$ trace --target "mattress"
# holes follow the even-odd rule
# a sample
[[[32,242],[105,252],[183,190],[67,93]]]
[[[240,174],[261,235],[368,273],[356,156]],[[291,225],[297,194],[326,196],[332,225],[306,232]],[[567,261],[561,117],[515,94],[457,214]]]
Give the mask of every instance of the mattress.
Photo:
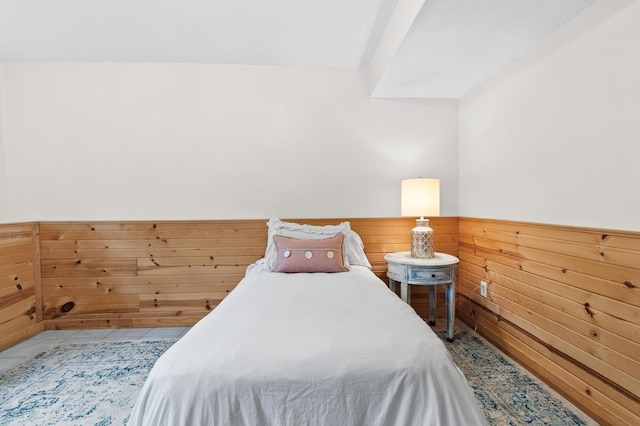
[[[267,272],[259,261],[248,268],[246,276],[223,301],[157,360],[140,393],[129,419],[129,425],[460,425],[484,425],[486,421],[461,371],[456,367],[443,343],[420,317],[365,266],[353,266],[348,273],[302,273],[292,274]]]

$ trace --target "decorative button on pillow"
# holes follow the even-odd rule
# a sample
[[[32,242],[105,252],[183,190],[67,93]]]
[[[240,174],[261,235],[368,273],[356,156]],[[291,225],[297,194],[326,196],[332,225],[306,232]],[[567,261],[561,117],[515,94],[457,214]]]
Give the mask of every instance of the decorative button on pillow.
[[[277,262],[273,271],[278,272],[298,273],[299,272],[345,272],[349,270],[344,266],[342,248],[344,237],[343,233],[331,238],[311,240],[304,239],[298,239],[277,235],[273,236],[273,239],[277,253]]]

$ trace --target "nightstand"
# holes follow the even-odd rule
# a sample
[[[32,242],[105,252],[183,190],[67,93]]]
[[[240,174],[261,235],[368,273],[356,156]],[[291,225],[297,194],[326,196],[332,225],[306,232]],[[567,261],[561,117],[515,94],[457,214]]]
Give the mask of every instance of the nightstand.
[[[388,265],[387,277],[389,278],[391,290],[395,292],[397,282],[401,282],[401,299],[410,304],[410,290],[409,285],[416,285],[429,286],[429,323],[435,326],[436,312],[436,285],[446,285],[446,309],[447,341],[451,342],[454,338],[455,304],[455,265],[460,261],[456,256],[436,252],[434,258],[427,259],[411,257],[411,251],[386,254],[384,258]]]

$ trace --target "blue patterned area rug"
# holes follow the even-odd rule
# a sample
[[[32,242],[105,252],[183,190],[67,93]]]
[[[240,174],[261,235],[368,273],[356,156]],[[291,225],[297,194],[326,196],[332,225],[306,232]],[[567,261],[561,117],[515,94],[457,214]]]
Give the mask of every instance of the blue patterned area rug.
[[[108,341],[60,344],[5,372],[0,375],[0,425],[124,425],[145,380],[156,359],[174,343],[173,340]]]
[[[595,422],[557,396],[555,392],[521,367],[501,354],[488,343],[473,332],[465,330],[458,330],[454,341],[446,344],[455,362],[463,372],[487,418],[491,425],[546,425],[558,426],[571,425],[595,425]],[[446,331],[440,331],[436,333],[443,341],[446,337]]]
[[[139,392],[155,360],[173,344],[175,340],[140,340],[136,341],[106,341],[86,343],[69,343],[56,346],[0,375],[0,425],[125,425]],[[594,423],[576,413],[544,385],[496,351],[490,345],[470,331],[459,330],[453,343],[446,343],[454,360],[464,373],[491,425],[588,425]],[[437,333],[444,340],[444,332]]]

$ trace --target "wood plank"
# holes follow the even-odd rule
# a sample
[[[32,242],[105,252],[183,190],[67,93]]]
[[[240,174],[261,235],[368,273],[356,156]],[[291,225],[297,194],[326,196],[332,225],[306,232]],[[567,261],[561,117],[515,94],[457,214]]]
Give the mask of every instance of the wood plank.
[[[30,318],[35,316],[35,297],[25,299],[21,299],[6,307],[0,308],[0,329],[2,329],[2,325],[9,322],[14,319],[20,317],[25,316]]]
[[[243,278],[246,266],[263,256],[266,245],[266,220],[253,221],[198,221],[75,223],[40,223],[40,231],[43,298],[47,305],[47,318],[60,314],[48,305],[62,303],[65,297],[74,297],[78,302],[72,313],[76,315],[98,315],[91,307],[102,306],[97,301],[102,297],[139,294],[147,304],[149,295],[162,301],[163,309],[173,310],[204,309],[207,300],[189,299],[190,293],[203,295],[220,285],[220,300]],[[353,229],[360,232],[368,253],[372,253],[374,269],[378,275],[384,278],[386,267],[383,257],[389,251],[409,250],[409,234],[415,223],[414,218],[364,219],[349,219]],[[458,218],[434,218],[432,225],[436,230],[438,250],[457,253]],[[341,223],[344,219],[327,219],[293,220],[299,223],[307,223],[319,225]],[[427,305],[426,293],[417,290],[413,301],[420,310]],[[136,315],[136,312],[119,312],[117,317]]]
[[[526,332],[556,348],[578,362],[609,378],[625,389],[633,389],[637,386],[639,374],[637,363],[605,347],[594,344],[589,354],[580,348],[588,347],[587,338],[578,335],[565,327],[559,326],[554,322],[536,314],[532,311],[512,302],[508,299],[500,296],[494,296],[493,301],[500,307],[499,311],[500,317],[507,320]],[[620,368],[630,368],[626,371],[618,370]]]
[[[0,225],[0,350],[32,335],[38,330],[37,323],[36,283],[34,279],[33,250],[33,224],[28,222],[23,224],[14,224]]]
[[[631,399],[616,393],[616,399],[609,396],[616,391],[602,381],[590,375],[565,358],[511,325],[506,321],[498,321],[495,316],[488,315],[486,310],[478,310],[476,314],[476,319],[484,337],[495,344],[500,344],[499,348],[521,364],[530,366],[529,370],[544,381],[552,385],[554,389],[567,398],[571,398],[576,405],[601,424],[636,424],[638,419],[638,404]],[[461,312],[459,316],[466,324],[473,324],[473,319],[465,312]]]
[[[73,302],[77,305],[98,305],[103,306],[111,304],[114,305],[133,305],[138,304],[139,296],[135,294],[114,294],[107,292],[106,294],[100,295],[75,295],[73,296],[66,294],[58,296],[47,296],[43,298],[43,302],[46,307],[54,307],[61,306],[68,302]]]
[[[0,336],[0,351],[4,350],[33,336],[43,331],[44,329],[44,322],[36,322],[29,325],[21,324],[18,327],[17,331],[13,332],[3,332]]]
[[[634,325],[640,325],[640,309],[630,303],[624,302],[560,282],[522,270],[511,268],[507,266],[492,263],[487,274],[488,281],[495,280],[499,282],[509,279],[520,284],[525,284],[529,287],[522,287],[522,290],[531,292],[530,287],[540,290],[536,293],[536,299],[543,300],[547,303],[556,302],[556,307],[566,311],[571,308],[575,316],[587,320],[591,323],[608,329],[612,328],[623,331],[631,331],[635,329]],[[623,333],[624,337],[637,341],[634,333]],[[558,296],[558,298],[547,299],[551,295]]]
[[[192,229],[185,227],[186,228],[139,230],[137,232],[137,239],[217,239],[224,240],[237,238],[239,234],[246,238],[257,241],[263,241],[266,246],[267,239],[267,228],[255,229],[251,228],[247,229],[231,227],[225,228],[220,227],[207,229],[207,228]]]
[[[204,316],[200,314],[184,313],[162,316],[155,313],[151,317],[111,318],[61,318],[51,319],[43,321],[45,330],[76,330],[100,328],[127,328],[136,327],[140,328],[155,327],[173,327],[177,326],[186,327],[192,326]]]
[[[3,234],[0,228],[0,247],[4,248],[4,247],[24,244],[29,242],[31,238],[31,234],[28,231],[24,232],[6,232],[6,230]]]
[[[46,293],[52,297],[58,297],[65,296],[73,298],[75,296],[90,296],[119,295],[165,294],[181,294],[204,293],[211,291],[216,292],[224,292],[228,293],[234,289],[237,284],[233,283],[213,284],[198,285],[196,284],[183,284],[179,283],[170,285],[142,285],[102,286],[80,287],[53,287]]]
[[[45,330],[74,330],[93,329],[116,328],[129,328],[133,327],[133,322],[132,318],[112,318],[112,314],[109,318],[102,318],[98,319],[88,318],[80,318],[76,317],[72,318],[56,318],[46,319],[43,321]]]
[[[5,256],[12,255],[18,253],[31,253],[32,249],[32,240],[26,238],[21,243],[12,244],[0,245],[0,263],[5,263],[6,259],[2,257]]]
[[[128,222],[125,227],[114,223],[100,224],[51,223],[42,225],[41,249],[43,276],[42,283],[47,321],[55,320],[55,326],[78,326],[69,318],[81,318],[82,324],[113,326],[113,320],[136,319],[148,305],[154,310],[137,323],[176,323],[172,317],[182,316],[182,312],[197,311],[186,319],[190,324],[203,316],[226,296],[243,276],[247,265],[263,256],[266,245],[266,221],[205,221],[201,222]],[[70,300],[76,303],[73,309],[67,313],[60,312],[60,305]],[[159,307],[154,306],[154,300],[159,300]],[[126,327],[133,324],[126,321]]]
[[[528,292],[514,280],[506,279],[495,281],[501,285],[496,285],[493,292],[498,296],[517,304],[532,314],[528,317],[529,321],[537,325],[554,323],[560,330],[563,326],[566,330],[563,334],[564,340],[573,344],[584,351],[590,353],[600,359],[609,356],[618,360],[609,362],[640,378],[640,362],[634,359],[640,351],[640,346],[637,342],[608,331],[606,328],[600,327],[587,320],[570,314],[572,302],[564,298],[564,309],[553,301],[553,297],[544,296],[545,304],[535,299],[536,292]],[[630,332],[637,340],[638,328]],[[580,314],[580,307],[584,313],[584,308],[580,306],[572,306]],[[563,301],[558,297],[558,303]]]
[[[239,256],[217,257],[212,256],[170,257],[157,257],[153,256],[148,258],[137,258],[137,264],[138,268],[172,267],[179,266],[226,266],[243,267],[245,270],[247,265],[255,262],[260,259],[253,256]]]
[[[627,286],[635,286],[640,279],[640,269],[638,269],[638,253],[625,250],[610,249],[606,252],[598,247],[591,247],[587,249],[583,247],[576,247],[572,249],[558,249],[557,245],[553,246],[549,245],[549,250],[556,250],[549,252],[539,249],[519,248],[518,253],[509,252],[508,246],[501,244],[499,252],[519,257],[524,259],[537,261],[544,264],[550,264],[560,267],[565,271],[578,272],[596,277],[613,279]],[[478,246],[487,246],[481,239],[475,239]],[[551,258],[556,258],[555,264]],[[582,252],[583,256],[579,257]]]
[[[45,227],[41,227],[41,238],[48,240],[103,240],[107,239],[114,240],[136,240],[136,233],[135,229],[115,231],[117,230],[80,230],[64,229],[64,228],[53,231]]]
[[[0,224],[0,239],[4,240],[5,239],[9,239],[13,236],[17,234],[25,234],[30,237],[32,229],[31,226],[33,225],[30,223],[17,223],[13,224]]]
[[[245,272],[247,265],[211,265],[209,266],[185,266],[165,267],[161,266],[145,267],[139,267],[137,270],[139,276],[162,276],[185,275],[213,275],[217,272],[224,275],[235,274],[242,274]]]
[[[640,361],[637,356],[640,342],[639,306],[640,296],[640,233],[554,226],[484,219],[460,218],[458,296],[463,302],[457,305],[458,315],[470,324],[475,323],[469,313],[474,310],[479,332],[488,336],[504,350],[512,351],[523,365],[537,374],[604,424],[636,424],[639,419],[637,413],[640,406]],[[476,291],[481,279],[489,283],[489,299],[481,298]]]
[[[15,268],[12,272],[15,274],[7,276],[0,277],[0,289],[9,288],[19,288],[25,285],[25,283],[34,282],[33,270],[33,266],[26,263],[18,265],[14,265]]]
[[[244,276],[244,270],[242,273],[230,274],[217,274],[214,276],[203,275],[147,276],[123,277],[73,277],[51,278],[43,278],[42,283],[43,287],[48,289],[62,287],[66,288],[87,287],[108,287],[145,286],[151,288],[154,286],[175,285],[196,285],[237,284]]]
[[[636,270],[612,265],[598,265],[591,261],[569,256],[565,256],[532,249],[519,249],[519,254],[507,253],[499,244],[489,249],[487,242],[482,242],[482,246],[475,246],[472,251],[490,261],[520,269],[524,269],[535,273],[535,268],[548,270],[551,274],[555,268],[555,277],[558,273],[571,275],[570,283],[585,284],[584,288],[602,295],[629,302],[639,306],[640,292],[634,282],[640,282],[640,270]],[[465,245],[460,245],[460,251],[467,250]],[[530,250],[534,251],[529,253],[522,253]]]
[[[471,237],[475,244],[479,245],[486,240],[504,243],[504,247],[514,246],[532,248],[569,256],[575,256],[598,262],[633,268],[638,268],[638,252],[627,247],[634,247],[630,244],[625,244],[625,248],[618,247],[596,243],[589,244],[553,237],[547,232],[545,236],[526,234],[516,229],[510,232],[473,228],[466,228],[467,238]]]
[[[222,230],[235,229],[239,232],[244,232],[254,230],[261,230],[266,232],[267,228],[266,224],[268,220],[221,220],[199,221],[155,221],[133,222],[138,231],[153,230],[163,231],[164,230],[208,230],[215,229]]]
[[[31,262],[26,262],[24,263],[20,263],[0,264],[0,280],[6,280],[7,278],[13,280],[20,280],[25,274],[29,273],[33,273],[33,266]]]
[[[4,296],[0,299],[0,310],[3,309],[8,308],[20,302],[24,301],[28,301],[31,303],[35,303],[35,289],[32,285],[31,288],[25,288],[12,294]]]
[[[0,302],[1,304],[5,297],[10,297],[14,295],[27,291],[32,291],[35,295],[35,283],[33,279],[27,281],[7,281],[7,285],[0,285]]]
[[[498,232],[493,236],[498,239],[500,234],[507,235],[526,235],[549,238],[582,244],[594,244],[636,251],[640,251],[640,232],[635,232],[573,227],[567,226],[549,225],[515,222],[462,218],[460,222],[460,233],[467,235],[488,235],[492,232]]]
[[[43,320],[42,282],[41,281],[42,278],[41,267],[40,236],[40,229],[38,223],[34,223],[32,226],[32,249],[33,269],[34,283],[36,306],[36,318],[38,322]]]
[[[45,320],[63,317],[68,317],[72,318],[79,314],[92,314],[101,313],[108,314],[110,318],[126,318],[123,314],[139,312],[139,302],[128,304],[115,304],[111,303],[100,305],[77,305],[70,311],[66,313],[61,311],[59,306],[49,306],[45,302],[43,316]]]
[[[145,248],[140,249],[120,248],[121,249],[111,248],[83,249],[49,249],[45,250],[47,259],[61,259],[86,258],[93,259],[126,258],[167,257],[218,257],[229,258],[238,253],[238,249],[231,247],[221,247],[205,249],[197,248],[157,248],[153,249]],[[242,248],[242,254],[256,260],[264,256],[266,246],[264,247],[246,247]]]
[[[219,292],[211,291],[211,292],[184,294],[143,294],[139,295],[140,304],[141,308],[141,312],[144,312],[144,308],[178,308],[182,309],[189,308],[193,308],[211,310],[214,306],[218,304],[227,296],[228,292]]]

